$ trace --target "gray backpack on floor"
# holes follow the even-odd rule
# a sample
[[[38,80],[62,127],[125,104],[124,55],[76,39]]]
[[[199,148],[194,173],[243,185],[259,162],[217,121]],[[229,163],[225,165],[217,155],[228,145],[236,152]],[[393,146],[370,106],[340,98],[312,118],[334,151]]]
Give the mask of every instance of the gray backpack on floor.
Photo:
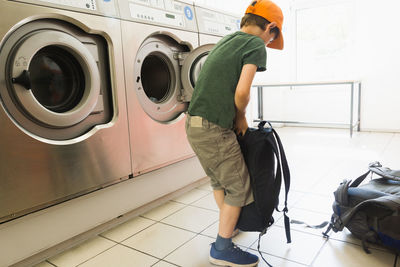
[[[326,238],[328,233],[331,229],[335,232],[342,231],[345,226],[355,237],[362,240],[363,249],[368,253],[370,253],[367,247],[367,242],[383,245],[398,254],[400,251],[400,170],[392,170],[388,168],[384,168],[379,162],[374,162],[369,165],[369,171],[352,182],[351,180],[344,180],[334,193],[335,199],[332,207],[334,212],[327,230],[323,233]],[[371,179],[367,184],[360,185],[370,173],[371,173]],[[379,177],[372,179],[372,174],[376,174]]]

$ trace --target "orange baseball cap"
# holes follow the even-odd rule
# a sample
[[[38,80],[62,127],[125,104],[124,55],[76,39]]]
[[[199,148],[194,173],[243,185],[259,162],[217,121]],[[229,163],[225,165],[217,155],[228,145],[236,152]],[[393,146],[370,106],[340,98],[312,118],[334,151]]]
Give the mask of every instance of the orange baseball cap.
[[[282,50],[284,46],[284,42],[282,32],[283,18],[283,14],[280,8],[276,4],[269,0],[254,0],[249,6],[244,14],[252,14],[260,16],[266,19],[270,22],[275,22],[279,29],[280,33],[277,38],[267,45],[267,47]]]

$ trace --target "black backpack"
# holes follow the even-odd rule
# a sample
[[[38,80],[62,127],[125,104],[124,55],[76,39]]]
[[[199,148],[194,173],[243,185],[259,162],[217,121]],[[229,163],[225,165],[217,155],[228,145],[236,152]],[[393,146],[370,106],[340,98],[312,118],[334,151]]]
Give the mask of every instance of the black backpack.
[[[400,170],[392,170],[388,168],[384,168],[379,162],[374,162],[369,165],[369,170],[352,182],[351,180],[344,180],[334,193],[335,199],[332,207],[334,212],[327,230],[323,234],[326,238],[330,229],[335,232],[342,231],[345,226],[356,238],[362,239],[362,244],[366,253],[370,253],[367,247],[368,242],[382,245],[392,250],[398,255],[400,251]],[[367,184],[360,185],[370,173],[371,179]],[[372,180],[372,173],[379,176]]]
[[[287,242],[291,243],[289,219],[287,215],[287,199],[290,186],[290,172],[284,150],[279,136],[269,123],[270,128],[264,128],[266,121],[263,121],[258,124],[258,129],[250,128],[247,130],[244,136],[238,136],[238,141],[246,163],[250,176],[251,184],[255,201],[246,206],[242,207],[240,216],[236,227],[243,231],[255,231],[260,232],[258,243],[258,251],[260,244],[260,238],[274,222],[272,215],[275,208],[278,212],[279,196],[283,177],[285,188],[284,214],[284,219]],[[267,263],[270,267],[271,265],[264,260]]]

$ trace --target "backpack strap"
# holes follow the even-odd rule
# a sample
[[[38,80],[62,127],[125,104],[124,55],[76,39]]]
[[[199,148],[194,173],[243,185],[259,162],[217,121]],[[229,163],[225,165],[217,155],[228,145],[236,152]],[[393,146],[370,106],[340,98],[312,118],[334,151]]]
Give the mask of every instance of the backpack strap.
[[[371,170],[368,171],[359,177],[355,180],[354,181],[350,186],[351,187],[358,187],[365,179],[368,175],[370,172],[371,174]]]
[[[340,224],[342,229],[351,219],[358,210],[366,206],[373,204],[378,204],[386,207],[394,212],[398,211],[398,210],[400,203],[400,196],[391,195],[389,196],[383,196],[378,198],[365,200],[352,208],[348,210],[340,216]]]
[[[334,211],[331,217],[331,220],[329,224],[327,229],[322,234],[325,238],[329,238],[328,232],[329,233],[331,229],[335,232],[341,231],[344,228],[344,224],[342,223],[341,216],[342,216],[341,212],[340,205],[347,206],[348,206],[348,191],[350,184],[353,181],[349,180],[344,180],[339,186],[335,192],[334,193],[335,198],[335,202],[333,206]],[[360,181],[363,176],[365,180],[366,175],[365,174],[356,179],[356,180],[360,179]]]
[[[277,159],[277,170],[276,174],[275,181],[280,189],[282,178],[282,173],[285,185],[285,193],[284,210],[283,208],[284,216],[284,220],[287,243],[291,243],[290,226],[290,221],[287,215],[288,210],[287,205],[287,200],[288,194],[290,187],[290,173],[288,165],[286,156],[279,136],[270,123],[265,121],[261,121],[258,126],[259,130],[271,132],[272,131],[273,138],[267,137],[266,139],[272,147],[275,155]],[[267,122],[271,128],[264,129],[264,127]]]
[[[273,128],[272,131],[276,140],[278,144],[280,153],[279,156],[281,157],[283,174],[284,181],[285,187],[285,191],[284,210],[283,208],[284,214],[284,218],[285,230],[287,239],[287,243],[291,243],[290,226],[290,221],[288,216],[287,215],[288,211],[287,204],[288,193],[290,188],[290,171],[288,165],[287,159],[285,154],[284,149],[279,136],[276,131]]]

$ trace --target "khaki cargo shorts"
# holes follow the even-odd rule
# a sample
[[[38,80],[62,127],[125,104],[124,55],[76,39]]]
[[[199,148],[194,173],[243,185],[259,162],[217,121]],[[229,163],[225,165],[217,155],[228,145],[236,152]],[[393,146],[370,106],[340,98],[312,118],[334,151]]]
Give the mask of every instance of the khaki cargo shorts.
[[[188,115],[186,121],[186,131],[188,140],[192,148],[196,154],[204,170],[211,180],[211,185],[214,190],[225,190],[225,196],[224,202],[229,205],[240,207],[247,205],[254,201],[253,195],[251,190],[249,173],[239,146],[235,133],[230,129],[223,128],[201,117]]]

